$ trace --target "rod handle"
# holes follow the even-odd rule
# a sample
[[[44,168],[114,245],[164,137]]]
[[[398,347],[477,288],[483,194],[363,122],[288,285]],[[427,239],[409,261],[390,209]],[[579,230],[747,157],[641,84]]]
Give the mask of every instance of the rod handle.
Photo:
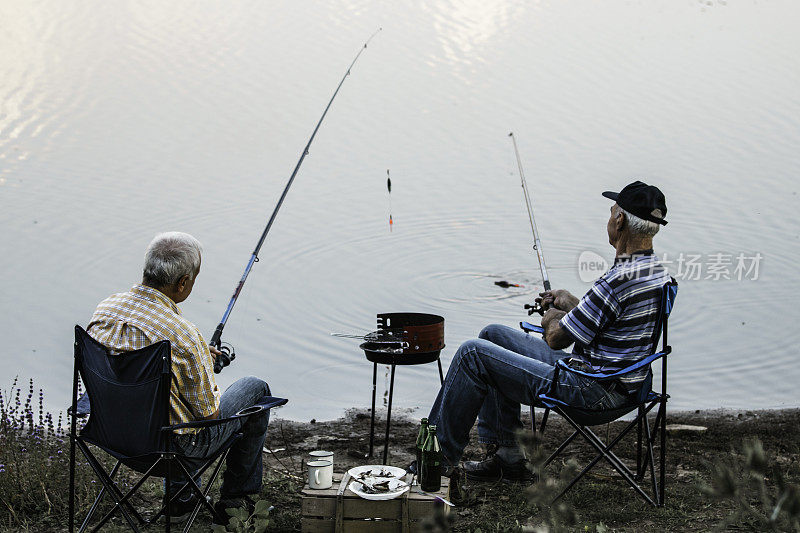
[[[222,332],[224,328],[224,323],[219,323],[213,335],[209,344],[214,347],[218,349],[221,344],[221,338]]]

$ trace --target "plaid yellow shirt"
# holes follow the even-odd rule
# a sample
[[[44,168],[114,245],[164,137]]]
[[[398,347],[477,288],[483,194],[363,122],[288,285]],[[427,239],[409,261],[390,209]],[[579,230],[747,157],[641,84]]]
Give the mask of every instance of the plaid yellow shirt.
[[[87,331],[91,336],[110,350],[112,354],[136,350],[162,340],[170,341],[173,378],[170,394],[172,424],[192,421],[209,416],[219,408],[220,391],[214,379],[213,366],[214,360],[204,339],[196,326],[184,318],[174,301],[156,289],[142,285],[135,285],[129,292],[114,294],[100,303],[92,316]],[[195,430],[183,429],[176,433],[189,433]]]

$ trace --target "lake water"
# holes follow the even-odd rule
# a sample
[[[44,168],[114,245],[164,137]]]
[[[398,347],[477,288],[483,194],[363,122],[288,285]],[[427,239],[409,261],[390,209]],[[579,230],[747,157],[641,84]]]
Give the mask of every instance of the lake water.
[[[0,289],[2,338],[0,388],[7,389],[15,374],[45,389],[49,409],[62,409],[70,393],[73,324],[86,325],[98,301],[139,281],[143,251],[155,232],[189,231],[204,243],[203,269],[183,313],[210,337],[308,137],[347,66],[369,35],[382,27],[349,76],[315,140],[226,327],[224,338],[235,346],[239,357],[218,379],[222,387],[249,373],[261,376],[291,402],[279,413],[287,419],[332,418],[351,406],[368,407],[372,370],[354,340],[332,338],[330,332],[364,333],[374,328],[376,312],[425,311],[446,317],[445,366],[458,346],[490,322],[517,324],[541,284],[509,132],[517,137],[554,286],[582,295],[591,285],[581,279],[578,259],[585,250],[613,259],[604,231],[610,203],[599,194],[641,177],[666,193],[670,223],[655,240],[681,285],[671,327],[670,391],[673,409],[800,407],[796,289],[800,288],[798,210],[800,122],[800,62],[798,58],[800,3],[789,1],[461,1],[79,2],[0,2]],[[435,365],[398,369],[395,405],[426,411],[439,387]],[[503,279],[524,284],[524,289],[501,289],[492,282]],[[386,170],[392,178],[390,233]],[[388,385],[381,367],[381,393]]]

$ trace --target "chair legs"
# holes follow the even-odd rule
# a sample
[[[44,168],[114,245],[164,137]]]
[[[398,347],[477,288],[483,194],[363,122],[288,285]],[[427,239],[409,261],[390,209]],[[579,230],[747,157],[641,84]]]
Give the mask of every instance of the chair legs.
[[[79,438],[74,440],[103,486],[77,532],[81,533],[86,531],[102,500],[107,494],[114,501],[114,507],[107,511],[91,530],[97,532],[119,511],[133,532],[140,532],[140,526],[147,526],[155,522],[163,515],[165,519],[165,532],[170,533],[170,504],[181,496],[187,488],[197,496],[198,500],[183,530],[188,533],[201,508],[205,506],[212,516],[216,516],[214,508],[206,499],[231,448],[229,448],[204,464],[193,476],[181,460],[170,453],[157,460],[124,495],[113,481],[121,466],[121,462],[117,461],[110,473],[106,472],[102,465],[83,441]],[[149,519],[143,518],[130,503],[130,499],[163,463],[170,463],[167,471],[164,503],[159,511]],[[175,467],[188,480],[187,484],[174,494],[170,494],[170,481],[172,471]],[[193,477],[202,475],[213,465],[212,473],[203,489],[198,484]],[[74,492],[74,484],[70,492]]]
[[[537,433],[535,408],[534,405],[530,405],[530,412],[532,431],[533,433]],[[540,426],[538,430],[543,435],[545,428],[547,419],[549,414],[550,408],[545,408]]]
[[[198,497],[198,502],[192,512],[188,521],[187,520],[186,532],[199,512],[201,507],[205,506],[214,517],[215,511],[213,507],[206,499],[214,481],[215,481],[228,454],[231,449],[227,449],[223,453],[216,461],[216,465],[204,489],[199,486],[194,479],[203,475],[207,469],[211,467],[213,461],[208,462],[199,470],[192,475],[181,461],[175,458],[174,464],[177,464],[182,473],[184,478],[188,480],[186,484],[174,494],[170,495],[168,501],[165,496],[165,504],[158,513],[149,519],[149,523],[155,522],[162,514],[166,516],[169,504],[178,499],[187,488]]]
[[[162,511],[164,511],[165,519],[165,533],[171,533],[171,505],[172,500],[171,495],[172,465],[174,456],[166,453],[159,460],[160,463],[163,459],[167,461],[165,484],[164,504],[162,507]],[[167,439],[167,451],[169,451],[169,447],[170,439]]]
[[[636,475],[636,480],[639,481],[644,477],[644,471],[642,463],[642,437],[643,433],[642,422],[642,409],[640,406],[638,410],[637,423],[637,436],[636,459],[637,468]]]
[[[654,506],[662,506],[664,502],[665,470],[665,399],[659,399],[639,408],[638,416],[632,421],[606,445],[589,427],[578,424],[558,406],[553,408],[575,429],[572,433],[545,462],[545,466],[554,460],[580,434],[599,454],[580,471],[553,500],[557,500],[573,487],[589,470],[602,460],[606,460],[644,500]],[[612,450],[635,426],[637,439],[635,472],[624,463]],[[636,482],[643,479],[649,467],[652,497]],[[659,408],[651,430],[647,415],[657,404]],[[660,436],[660,441],[658,478],[656,472],[656,458],[654,446]]]
[[[665,502],[666,466],[666,419],[667,415],[666,408],[667,398],[665,397],[661,403],[659,415],[661,424],[660,427],[660,465],[659,484],[660,488],[659,493],[659,505],[664,506]]]
[[[80,528],[79,531],[84,531],[90,522],[101,501],[107,490],[105,484],[98,495],[95,499]],[[121,466],[121,462],[117,460],[117,462],[110,473],[109,477],[112,481]]]
[[[574,426],[584,437],[600,454],[575,478],[570,483],[555,499],[557,499],[567,491],[591,468],[602,459],[606,459],[609,463],[631,486],[641,496],[649,503],[656,505],[652,498],[643,491],[635,481],[632,473],[617,456],[610,451],[613,446],[623,437],[632,426],[632,424],[628,425],[612,442],[609,446],[605,446],[599,438],[587,428],[576,424]],[[570,418],[570,423],[573,423]]]
[[[540,426],[540,431],[543,435],[546,427],[546,424],[550,410],[549,408],[546,408],[544,412],[542,420]]]
[[[138,532],[139,530],[131,517],[132,513],[140,523],[144,523],[143,519],[127,501],[127,499],[122,493],[83,441],[77,438],[77,445],[93,470],[109,493],[115,504],[115,506],[108,514],[92,531],[97,531],[110,517],[110,515],[119,510],[132,530]],[[88,521],[85,520],[79,532],[80,533],[88,526]],[[100,502],[96,501],[93,508]]]
[[[564,440],[561,444],[548,458],[544,463],[543,466],[547,466],[573,441],[575,437],[579,435],[579,433],[576,429],[566,440]]]
[[[184,533],[188,533],[189,529],[193,523],[202,506],[205,505],[210,512],[212,516],[216,516],[216,512],[207,499],[208,494],[212,486],[213,481],[217,478],[222,465],[225,461],[230,449],[227,449],[224,453],[217,462],[217,463],[205,488],[198,496],[199,500],[191,514],[184,529]],[[193,490],[199,491],[200,490],[192,477],[187,473],[187,478],[193,486]]]

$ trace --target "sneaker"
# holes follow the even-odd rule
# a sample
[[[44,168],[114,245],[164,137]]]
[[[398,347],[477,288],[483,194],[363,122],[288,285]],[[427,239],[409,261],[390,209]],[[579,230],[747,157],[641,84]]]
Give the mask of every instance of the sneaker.
[[[255,506],[255,502],[248,496],[242,496],[244,497],[226,498],[222,498],[214,504],[215,515],[213,524],[228,525],[231,516],[226,512],[229,509],[236,509],[245,507],[250,515],[253,513]]]
[[[529,471],[524,460],[514,463],[505,463],[497,454],[493,454],[481,461],[468,461],[463,464],[463,470],[466,478],[473,481],[490,482],[504,481],[511,482],[529,482],[534,480],[533,473]]]

